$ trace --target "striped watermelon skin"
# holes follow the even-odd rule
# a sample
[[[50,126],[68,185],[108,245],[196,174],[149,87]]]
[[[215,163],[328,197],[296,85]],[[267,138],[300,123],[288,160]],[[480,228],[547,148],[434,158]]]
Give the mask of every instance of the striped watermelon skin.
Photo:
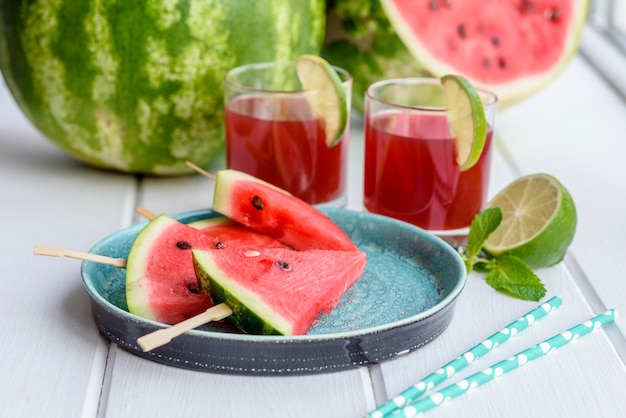
[[[174,175],[190,173],[186,160],[205,167],[223,155],[223,105],[222,78],[229,69],[242,63],[292,59],[302,53],[320,54],[325,24],[325,0],[250,1],[246,0],[115,1],[108,0],[0,0],[0,68],[11,92],[26,115],[43,134],[71,156],[94,166],[131,173]]]

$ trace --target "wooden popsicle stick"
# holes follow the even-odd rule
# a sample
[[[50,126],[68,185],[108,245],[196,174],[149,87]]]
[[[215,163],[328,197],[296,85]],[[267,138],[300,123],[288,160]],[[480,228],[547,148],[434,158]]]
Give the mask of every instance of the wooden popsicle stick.
[[[146,208],[142,207],[137,207],[135,211],[144,217],[149,220],[151,220],[155,219],[158,215],[157,215]]]
[[[188,331],[212,321],[217,321],[230,316],[233,312],[226,304],[222,303],[212,307],[201,313],[186,320],[167,328],[163,328],[138,338],[137,342],[144,352],[150,351],[168,343],[174,338]]]
[[[117,258],[99,255],[86,252],[76,251],[59,247],[36,245],[33,252],[36,255],[41,255],[55,257],[65,257],[79,259],[85,261],[90,261],[122,268],[126,267],[126,258]]]
[[[189,167],[193,169],[199,173],[205,176],[214,180],[216,179],[215,175],[190,162],[188,161],[187,160],[186,165]]]

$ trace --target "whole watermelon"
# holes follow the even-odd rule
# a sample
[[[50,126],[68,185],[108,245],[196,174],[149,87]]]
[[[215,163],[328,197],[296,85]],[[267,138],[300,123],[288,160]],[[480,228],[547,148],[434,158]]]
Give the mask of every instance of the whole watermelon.
[[[325,26],[325,0],[285,0],[281,1],[213,0],[150,1],[144,0],[0,0],[0,69],[12,94],[26,115],[43,134],[72,156],[94,166],[126,172],[159,175],[176,175],[192,172],[184,163],[188,160],[205,167],[222,154],[223,146],[223,76],[231,67],[250,62],[292,59],[302,53],[320,54]]]

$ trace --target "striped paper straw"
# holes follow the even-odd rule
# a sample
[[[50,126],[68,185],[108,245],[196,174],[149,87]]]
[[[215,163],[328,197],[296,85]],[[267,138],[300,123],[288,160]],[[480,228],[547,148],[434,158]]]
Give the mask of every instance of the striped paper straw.
[[[571,328],[519,353],[508,359],[499,362],[457,383],[451,385],[433,394],[419,400],[408,406],[391,414],[394,417],[410,418],[434,408],[446,401],[455,398],[504,374],[514,370],[542,356],[584,336],[605,325],[614,321],[617,316],[617,310],[612,309],[605,312]]]
[[[553,311],[562,304],[562,299],[555,296],[510,324],[498,332],[492,335],[485,340],[431,374],[368,414],[368,418],[379,418],[384,417],[413,401],[445,380],[449,378],[475,361],[508,340],[519,332],[527,328],[537,320],[542,318]]]

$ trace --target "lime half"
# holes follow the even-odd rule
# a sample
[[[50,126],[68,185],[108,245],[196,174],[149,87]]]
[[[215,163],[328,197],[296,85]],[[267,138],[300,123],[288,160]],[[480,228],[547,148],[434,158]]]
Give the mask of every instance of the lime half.
[[[321,57],[312,55],[301,55],[296,60],[296,68],[298,76],[304,90],[317,92],[316,94],[306,95],[308,101],[316,115],[324,120],[325,124],[326,143],[329,148],[338,143],[346,127],[348,116],[346,93],[339,76],[330,64]]]
[[[487,204],[488,208],[499,207],[503,215],[501,224],[488,238],[483,246],[485,250],[495,256],[506,254],[514,255],[522,259],[532,268],[546,267],[561,261],[574,237],[577,220],[576,210],[572,197],[564,186],[552,176],[545,174],[536,174],[520,178],[509,185]]]
[[[461,172],[471,168],[479,159],[486,141],[487,129],[487,124],[482,102],[480,97],[474,88],[465,78],[454,75],[445,75],[441,79],[449,126],[454,139],[456,154],[456,160]]]

